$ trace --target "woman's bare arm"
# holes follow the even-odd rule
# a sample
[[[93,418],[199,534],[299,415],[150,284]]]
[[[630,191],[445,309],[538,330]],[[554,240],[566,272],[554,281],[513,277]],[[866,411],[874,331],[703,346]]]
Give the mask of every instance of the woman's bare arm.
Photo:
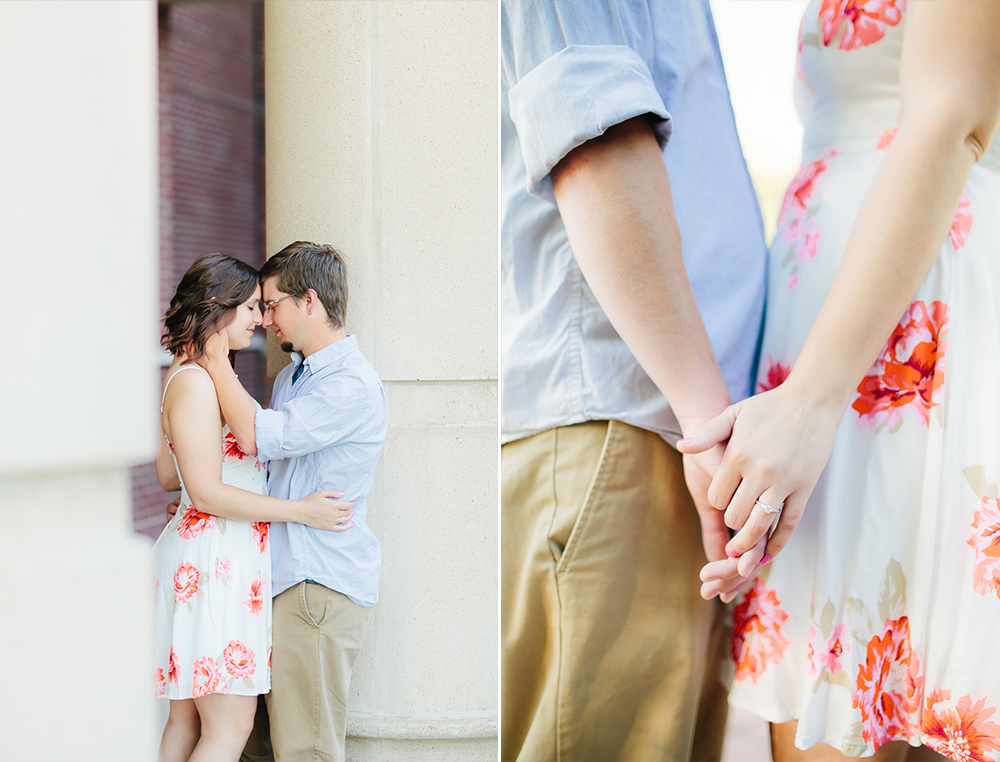
[[[166,440],[161,434],[159,438],[159,442],[155,462],[157,478],[161,488],[168,492],[174,492],[180,490],[180,483],[175,464],[170,454]]]
[[[904,33],[900,80],[902,107],[898,131],[869,188],[853,226],[836,279],[789,378],[776,389],[733,406],[680,449],[695,453],[733,435],[708,495],[714,506],[726,509],[726,523],[733,528],[744,527],[756,497],[769,504],[786,503],[780,523],[766,547],[773,556],[787,543],[832,449],[834,433],[853,394],[937,258],[974,163],[983,155],[1000,123],[1000,3],[983,0],[944,3],[910,2]],[[742,554],[751,548],[769,528],[755,517],[729,544],[729,550]]]
[[[219,516],[246,521],[277,521],[296,522],[319,528],[341,531],[350,528],[349,517],[353,515],[353,502],[336,502],[330,498],[342,497],[341,493],[329,490],[317,492],[301,500],[287,500],[256,494],[225,484],[221,480],[223,460],[221,444],[222,432],[218,402],[214,386],[209,375],[198,372],[179,374],[171,383],[164,402],[164,421],[187,492],[197,510]]]

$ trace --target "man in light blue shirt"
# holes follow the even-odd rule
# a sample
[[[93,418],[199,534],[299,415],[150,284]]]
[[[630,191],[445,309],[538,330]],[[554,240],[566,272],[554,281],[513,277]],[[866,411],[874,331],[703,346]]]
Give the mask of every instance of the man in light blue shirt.
[[[568,2],[527,0],[501,3],[501,259],[502,537],[501,542],[502,760],[718,759],[725,720],[725,691],[718,681],[721,611],[698,596],[700,568],[707,560],[725,559],[726,527],[706,497],[721,451],[701,459],[683,458],[671,445],[748,393],[763,313],[765,249],[756,201],[740,149],[708,2]]]
[[[275,522],[270,525],[273,609],[272,691],[265,697],[274,757],[282,761],[313,760],[319,748],[326,759],[344,760],[346,709],[351,673],[377,600],[381,557],[380,544],[366,523],[368,495],[387,431],[386,397],[377,373],[359,351],[355,336],[346,334],[347,278],[342,255],[330,247],[297,241],[269,259],[261,271],[265,327],[271,328],[293,361],[275,378],[270,409],[259,409],[243,390],[225,357],[211,356],[208,368],[215,382],[223,414],[238,442],[254,442],[258,458],[268,461],[268,488],[270,496],[295,500],[322,489],[336,489],[354,504],[354,515],[341,531],[326,531],[301,524]],[[243,759],[270,759],[261,743],[267,740],[263,706],[259,706],[257,723]]]

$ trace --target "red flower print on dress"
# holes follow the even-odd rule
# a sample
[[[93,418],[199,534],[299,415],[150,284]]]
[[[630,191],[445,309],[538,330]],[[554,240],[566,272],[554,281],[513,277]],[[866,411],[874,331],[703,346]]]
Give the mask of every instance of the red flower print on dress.
[[[883,743],[893,740],[906,740],[916,732],[916,726],[909,716],[918,710],[923,679],[919,676],[920,662],[910,645],[910,632],[907,616],[896,619],[886,619],[881,635],[874,635],[867,645],[866,663],[860,665],[856,683],[856,692],[852,694],[852,706],[861,710],[863,740],[877,750]]]
[[[233,639],[223,651],[223,660],[227,673],[235,678],[247,679],[251,677],[256,669],[254,653],[239,641]]]
[[[876,146],[877,151],[887,149],[896,135],[898,128],[896,127],[892,127],[883,132]]]
[[[246,604],[251,614],[255,616],[259,615],[263,608],[264,599],[262,590],[263,586],[263,579],[261,578],[252,581]]]
[[[768,354],[767,358],[768,366],[765,379],[758,382],[758,393],[771,390],[781,385],[787,378],[791,370],[791,365],[774,360],[772,356]]]
[[[212,529],[216,526],[216,517],[211,514],[200,512],[191,504],[186,509],[178,525],[178,533],[181,538],[186,539],[192,539],[201,535],[206,531]]]
[[[972,527],[974,531],[966,543],[975,549],[975,565],[973,571],[973,582],[975,590],[983,596],[994,592],[1000,598],[1000,499],[988,496],[982,496],[980,508],[975,512]]]
[[[749,677],[755,684],[769,662],[779,664],[789,640],[780,631],[788,615],[780,608],[780,601],[773,589],[767,589],[762,579],[758,578],[734,611],[734,621],[731,637],[731,653],[736,666],[736,680],[742,681]]]
[[[961,198],[949,232],[949,240],[954,250],[956,251],[964,246],[965,244],[973,223],[973,216],[963,211],[969,208],[970,202],[967,196],[963,194]]]
[[[810,628],[809,636],[810,640],[807,652],[810,664],[806,672],[812,676],[819,675],[824,668],[832,675],[842,670],[843,665],[840,659],[842,655],[850,651],[850,645],[848,639],[848,628],[846,624],[841,624],[833,628],[829,638],[824,638],[821,631],[814,626]]]
[[[945,689],[932,692],[926,699],[926,708],[921,722],[922,740],[924,745],[956,762],[990,762],[995,758],[993,752],[1000,751],[1000,726],[987,720],[997,711],[995,707],[985,707],[986,699],[981,699],[973,705],[970,695],[963,696],[956,704],[950,700],[951,692]]]
[[[208,657],[204,657],[195,661],[193,669],[194,671],[192,697],[196,698],[210,694],[218,691],[221,674],[218,666],[215,660]]]
[[[837,154],[831,151],[823,157],[801,167],[787,188],[778,216],[777,225],[782,231],[781,238],[785,243],[793,243],[801,238],[809,203],[815,189],[815,182],[828,168],[828,159]]]
[[[253,537],[259,548],[260,553],[264,553],[267,549],[269,532],[269,522],[254,522],[251,527]]]
[[[851,407],[859,414],[858,425],[860,430],[871,428],[878,432],[884,424],[891,425],[893,430],[901,424],[906,410],[913,408],[923,426],[929,426],[929,410],[941,403],[945,378],[945,359],[947,344],[947,329],[950,312],[946,303],[934,301],[929,304],[916,300],[900,320],[875,364],[856,389],[858,394]]]
[[[166,682],[162,668],[157,667],[155,671],[156,697],[161,699],[165,694]]]
[[[175,603],[178,604],[186,602],[198,591],[199,577],[199,572],[193,565],[188,562],[184,562],[180,564],[174,577],[175,591]]]
[[[251,457],[241,449],[234,435],[231,432],[226,434],[223,441],[223,452],[225,457],[234,458],[241,460]]]
[[[887,26],[895,26],[900,22],[905,5],[905,0],[823,0],[819,12],[823,45],[831,46],[842,27],[844,31],[837,46],[841,50],[847,51],[870,45],[882,39]]]
[[[831,149],[818,159],[803,166],[795,176],[787,189],[778,216],[775,240],[788,245],[788,253],[782,266],[787,267],[791,262],[792,270],[787,286],[789,290],[795,289],[799,281],[799,272],[794,262],[796,258],[802,262],[816,258],[821,238],[821,231],[816,216],[819,205],[812,201],[817,181],[829,167],[828,161],[837,154],[837,150]]]
[[[169,654],[168,676],[169,680],[172,684],[178,684],[179,678],[179,667],[177,657],[173,646],[171,646]]]

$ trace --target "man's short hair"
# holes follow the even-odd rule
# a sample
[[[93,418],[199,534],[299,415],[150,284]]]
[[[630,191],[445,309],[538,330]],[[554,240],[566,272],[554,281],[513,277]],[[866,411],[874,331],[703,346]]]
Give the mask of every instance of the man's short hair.
[[[266,261],[260,272],[261,283],[277,275],[277,287],[281,292],[291,295],[298,301],[311,288],[316,292],[326,311],[330,322],[335,328],[343,328],[345,324],[348,295],[346,264],[341,253],[329,245],[319,245],[309,242],[298,241],[289,245]]]

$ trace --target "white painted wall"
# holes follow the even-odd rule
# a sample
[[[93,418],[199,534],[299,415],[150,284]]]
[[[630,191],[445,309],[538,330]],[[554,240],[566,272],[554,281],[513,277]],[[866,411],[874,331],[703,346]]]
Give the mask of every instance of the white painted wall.
[[[497,60],[498,8],[496,2],[383,2],[315,0],[311,2],[269,2],[265,5],[267,205],[268,253],[298,239],[331,244],[344,252],[349,267],[351,296],[346,324],[384,381],[390,410],[388,438],[369,504],[369,523],[383,543],[384,563],[379,603],[355,672],[349,706],[348,754],[353,760],[497,759],[497,450],[497,191]]]

